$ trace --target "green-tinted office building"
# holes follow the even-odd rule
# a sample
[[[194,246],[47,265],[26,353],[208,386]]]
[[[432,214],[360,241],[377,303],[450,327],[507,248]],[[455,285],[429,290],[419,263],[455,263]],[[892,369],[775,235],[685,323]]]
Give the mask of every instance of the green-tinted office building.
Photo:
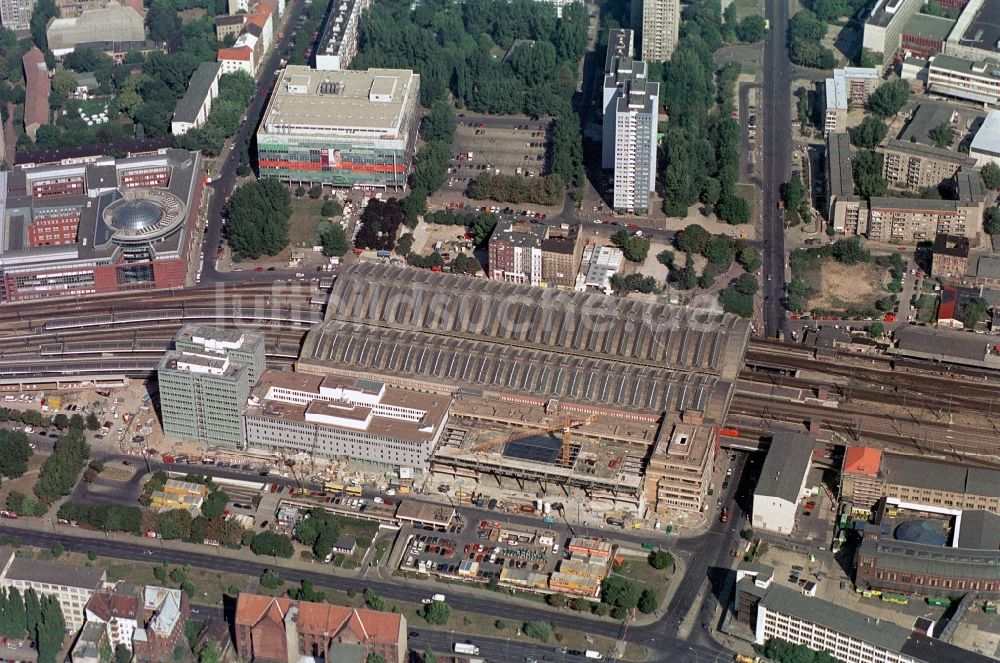
[[[165,352],[157,367],[163,428],[165,436],[201,442],[206,445],[239,448],[245,447],[245,427],[242,416],[251,389],[265,369],[265,343],[263,335],[258,333],[196,325],[184,325],[175,338],[174,349]]]

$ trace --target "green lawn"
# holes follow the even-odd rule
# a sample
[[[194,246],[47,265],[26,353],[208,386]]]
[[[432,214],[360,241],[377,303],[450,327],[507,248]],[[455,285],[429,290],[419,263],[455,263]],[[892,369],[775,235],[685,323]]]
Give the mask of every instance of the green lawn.
[[[324,201],[320,199],[313,199],[306,196],[295,198],[293,193],[291,203],[293,212],[289,222],[289,247],[312,247],[318,243],[318,235],[316,229],[318,223],[321,219],[320,212]]]
[[[936,318],[938,299],[935,295],[929,294],[921,294],[917,301],[917,321],[929,323],[933,322]]]

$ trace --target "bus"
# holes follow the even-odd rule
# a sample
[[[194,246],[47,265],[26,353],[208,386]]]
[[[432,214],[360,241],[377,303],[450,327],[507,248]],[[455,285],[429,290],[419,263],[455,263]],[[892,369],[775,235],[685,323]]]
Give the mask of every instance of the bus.
[[[345,487],[345,491],[348,495],[357,496],[362,496],[362,490],[361,486],[355,485],[349,485]]]
[[[324,490],[329,493],[339,494],[344,492],[345,486],[342,484],[334,482],[326,482],[324,485]]]

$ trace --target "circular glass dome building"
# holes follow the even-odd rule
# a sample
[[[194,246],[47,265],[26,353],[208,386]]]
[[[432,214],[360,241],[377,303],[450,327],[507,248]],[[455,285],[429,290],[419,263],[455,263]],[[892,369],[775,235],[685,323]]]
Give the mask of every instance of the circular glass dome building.
[[[163,215],[162,208],[153,202],[146,200],[132,200],[124,203],[117,207],[114,211],[111,223],[116,229],[123,230],[138,231],[155,226],[161,219]]]

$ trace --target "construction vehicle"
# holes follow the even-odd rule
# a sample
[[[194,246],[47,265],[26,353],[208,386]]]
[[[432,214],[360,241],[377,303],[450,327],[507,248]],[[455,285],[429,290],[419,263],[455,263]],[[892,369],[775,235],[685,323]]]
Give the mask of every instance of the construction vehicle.
[[[736,654],[735,659],[735,663],[760,663],[761,659],[758,657],[752,657],[740,654]]]
[[[592,414],[582,419],[578,419],[571,417],[564,417],[559,422],[544,426],[532,431],[532,434],[542,435],[561,430],[563,433],[562,444],[558,461],[562,465],[568,465],[570,460],[572,435],[573,430],[594,422],[597,418],[597,414]],[[471,452],[482,454],[513,441],[520,439],[525,436],[525,432],[520,431],[498,439],[483,442],[472,447]]]

